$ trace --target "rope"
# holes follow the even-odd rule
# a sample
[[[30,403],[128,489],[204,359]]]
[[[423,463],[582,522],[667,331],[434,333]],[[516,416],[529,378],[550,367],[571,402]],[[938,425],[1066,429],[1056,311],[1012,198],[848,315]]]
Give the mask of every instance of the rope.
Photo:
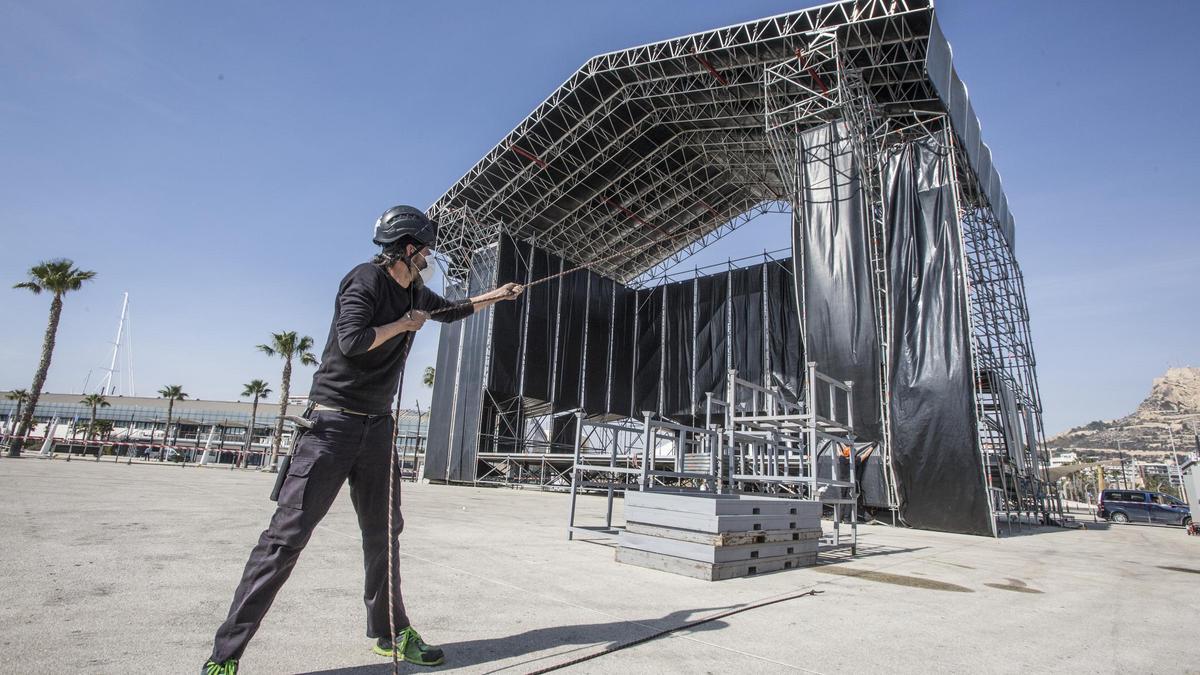
[[[600,651],[546,667],[529,673],[526,675],[540,675],[568,667],[660,638],[676,632],[692,628],[739,613],[783,602],[808,596],[815,596],[823,591],[810,590],[801,593],[765,601],[726,611],[711,616],[659,631],[647,636],[608,647]]]
[[[664,238],[643,243],[631,248],[621,250],[611,255],[576,266],[546,277],[536,280],[524,285],[524,290],[560,278],[602,263],[656,246],[670,243],[685,236],[696,233],[697,229],[691,229],[686,231]],[[456,310],[466,305],[475,306],[489,301],[485,300],[470,300],[472,301],[457,304],[430,312],[430,316]]]
[[[399,675],[399,659],[394,610],[395,587],[394,570],[394,550],[398,545],[398,537],[393,535],[394,488],[397,465],[395,440],[397,435],[407,357],[413,341],[410,333],[407,340],[401,361],[402,366],[396,396],[395,414],[393,421],[393,432],[388,449],[389,460],[387,514],[387,534],[388,540],[387,567],[388,619],[391,645],[392,675]]]

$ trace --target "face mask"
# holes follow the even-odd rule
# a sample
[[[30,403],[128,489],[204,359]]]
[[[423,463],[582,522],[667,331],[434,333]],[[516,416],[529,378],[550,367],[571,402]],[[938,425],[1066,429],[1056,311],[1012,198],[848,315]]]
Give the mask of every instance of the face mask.
[[[434,270],[432,266],[426,258],[417,254],[410,260],[410,271],[413,267],[417,267],[418,276],[422,285],[428,285],[432,280],[434,274]],[[415,262],[419,257],[420,263]]]

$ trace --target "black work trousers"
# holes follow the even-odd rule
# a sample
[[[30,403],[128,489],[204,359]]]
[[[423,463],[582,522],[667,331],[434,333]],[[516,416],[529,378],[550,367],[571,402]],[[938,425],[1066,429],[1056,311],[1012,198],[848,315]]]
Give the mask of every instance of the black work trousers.
[[[216,633],[211,660],[218,662],[240,658],[283,584],[287,579],[312,533],[329,509],[345,481],[349,478],[352,500],[361,530],[365,572],[365,601],[367,612],[367,636],[374,638],[389,635],[387,588],[387,511],[389,462],[395,462],[391,416],[366,416],[319,410],[311,415],[315,426],[299,439],[281,489],[276,511],[250,555],[226,619]],[[402,602],[396,552],[393,554],[395,628],[397,632],[410,625]],[[404,529],[400,508],[399,476],[393,480],[393,523],[391,541]]]

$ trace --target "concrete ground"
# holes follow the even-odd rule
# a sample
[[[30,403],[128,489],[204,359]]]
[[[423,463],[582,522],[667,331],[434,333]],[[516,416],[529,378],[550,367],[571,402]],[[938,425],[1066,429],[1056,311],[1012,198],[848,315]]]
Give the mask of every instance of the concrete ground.
[[[999,540],[871,526],[861,528],[862,555],[821,566],[713,584],[616,563],[608,546],[565,539],[566,494],[405,484],[402,557],[407,604],[416,627],[449,655],[439,671],[525,674],[734,608],[813,591],[818,593],[759,607],[569,667],[563,672],[821,672],[1200,672],[1200,537],[1187,537],[1180,528],[1126,525],[1077,531],[1047,529]],[[0,458],[0,673],[195,673],[206,657],[250,548],[269,518],[272,475],[226,469]],[[371,655],[364,631],[359,534],[346,490],[316,533],[243,661],[245,673],[389,674],[390,661]],[[599,523],[603,498],[581,498],[581,521]],[[403,673],[425,670],[402,664]]]

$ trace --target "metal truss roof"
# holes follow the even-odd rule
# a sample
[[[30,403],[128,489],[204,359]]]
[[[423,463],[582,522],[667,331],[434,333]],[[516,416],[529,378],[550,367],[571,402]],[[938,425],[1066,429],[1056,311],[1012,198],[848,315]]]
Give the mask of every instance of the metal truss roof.
[[[659,270],[720,238],[764,211],[791,208],[792,190],[777,169],[764,128],[764,76],[767,68],[787,59],[801,59],[814,43],[834,37],[883,114],[946,113],[973,155],[987,161],[980,184],[1012,236],[1006,203],[1000,216],[1003,194],[962,85],[949,62],[949,48],[936,25],[931,0],[849,0],[592,57],[432,205],[428,213],[443,226],[438,247],[448,261],[450,277],[462,278],[472,252],[493,242],[502,230],[623,281]],[[820,66],[808,72],[817,88],[837,80],[836,68]],[[937,55],[932,80],[927,56]],[[963,134],[959,126],[973,128],[973,134]]]

